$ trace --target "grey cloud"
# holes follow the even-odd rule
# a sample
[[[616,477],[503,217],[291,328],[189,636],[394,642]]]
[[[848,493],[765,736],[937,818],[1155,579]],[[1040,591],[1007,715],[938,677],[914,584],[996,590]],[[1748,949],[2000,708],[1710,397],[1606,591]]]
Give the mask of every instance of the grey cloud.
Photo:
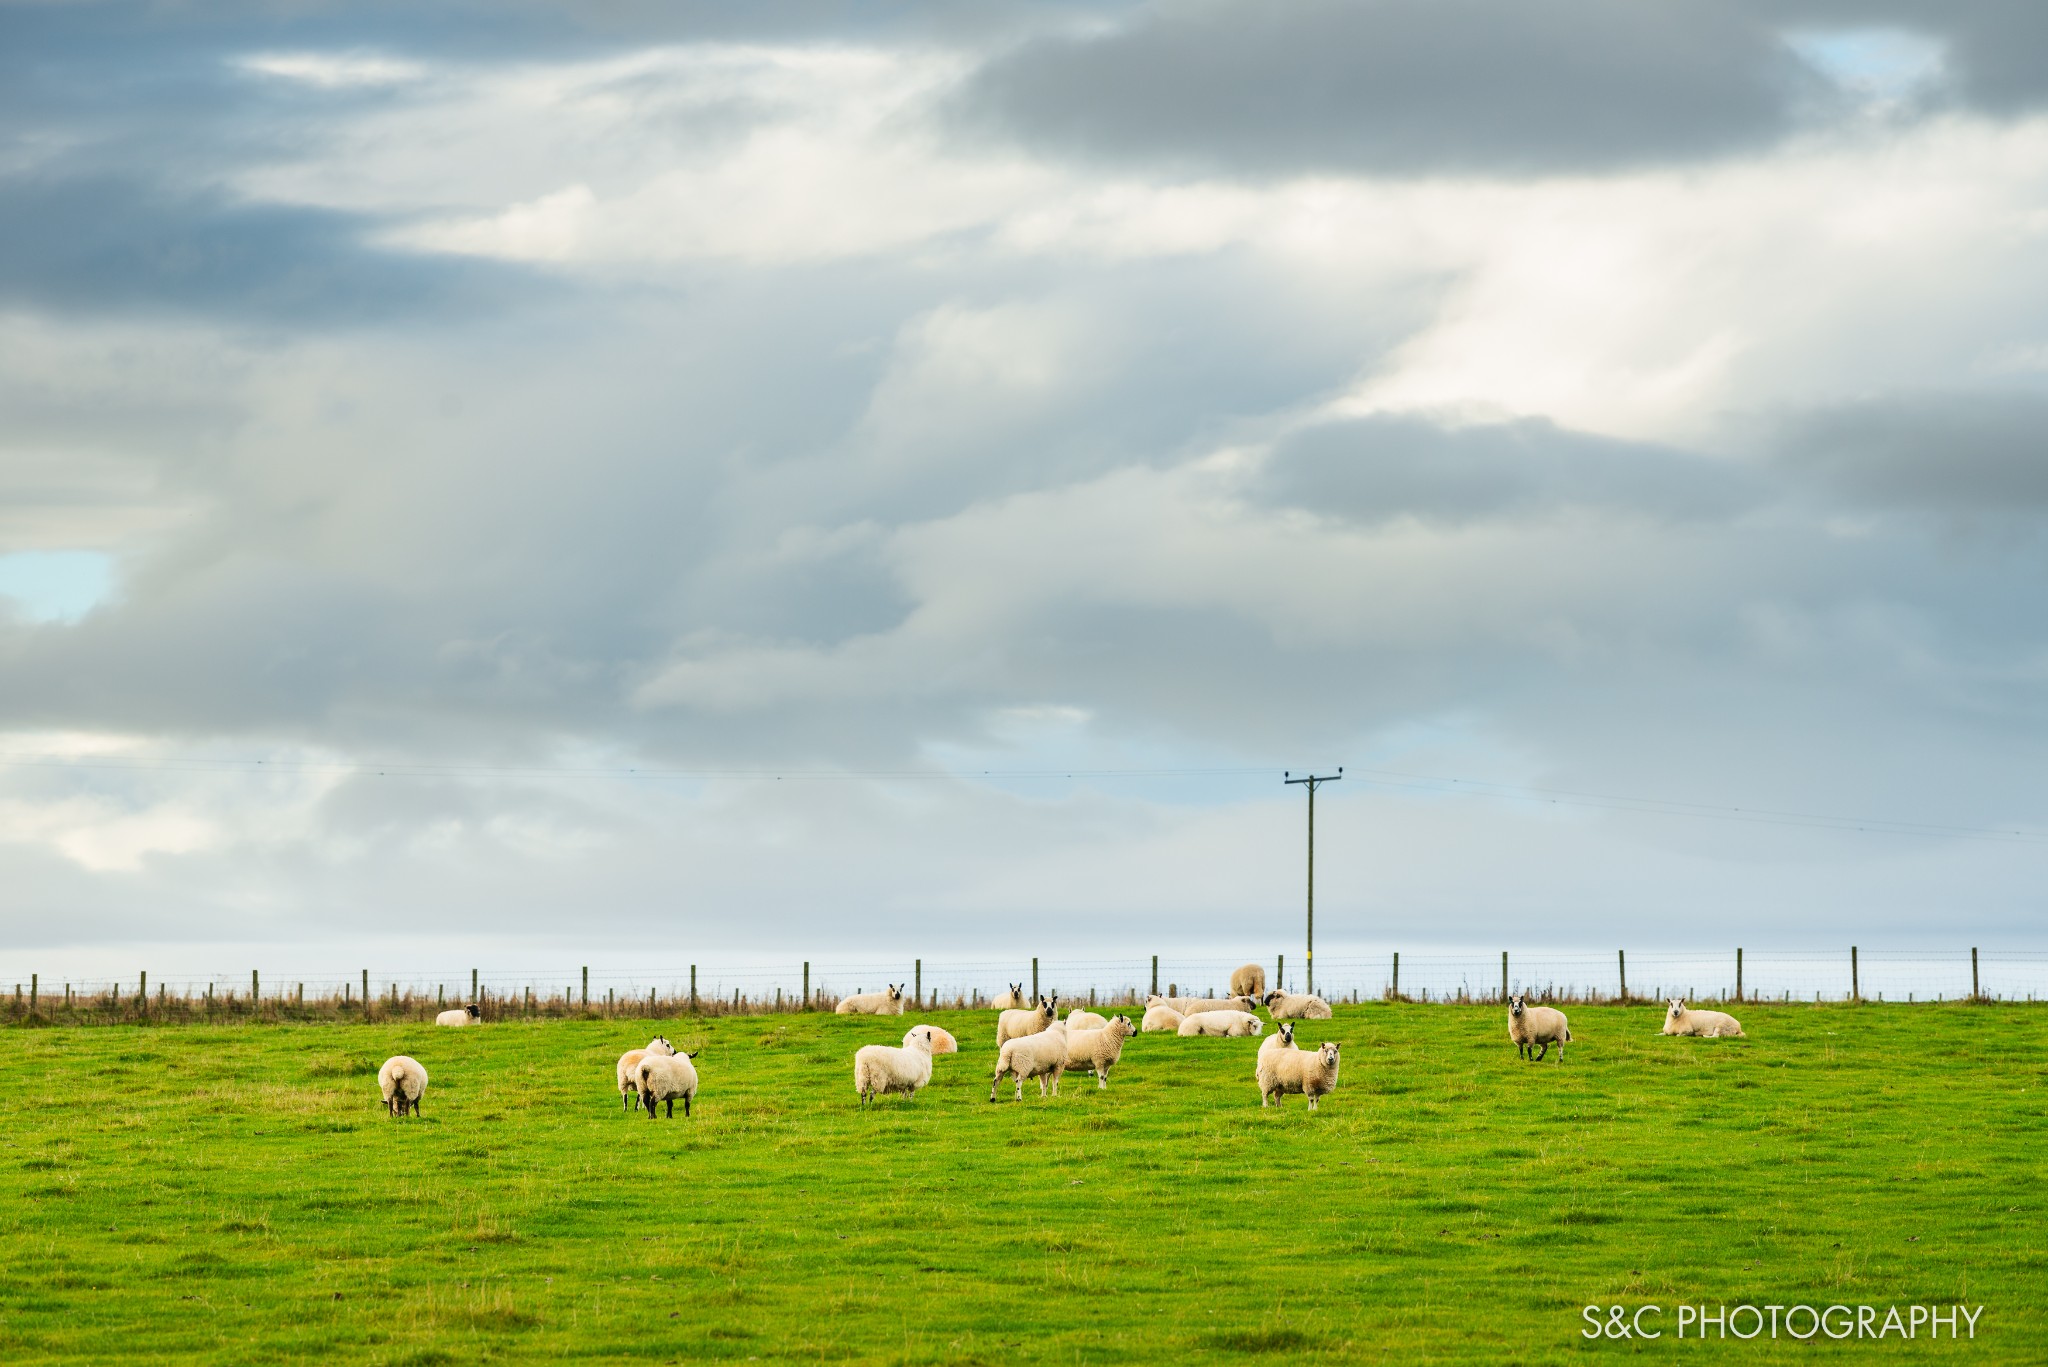
[[[988,64],[960,92],[962,118],[1058,152],[1121,162],[1153,162],[1258,175],[1329,171],[1405,174],[1526,173],[1606,169],[1715,156],[1768,143],[1794,127],[1802,103],[1822,98],[1822,84],[1767,27],[1724,5],[1695,2],[1647,7],[1620,0],[1573,0],[1541,5],[1500,5],[1474,0],[1312,0],[1283,4],[1205,2],[1154,7],[1128,25],[1104,33],[1034,40]]]
[[[1781,460],[1788,469],[1812,481],[1824,495],[1852,506],[1893,511],[2041,521],[2048,511],[2048,395],[2026,391],[1892,395],[1823,408],[1789,419],[1780,440]]]
[[[1750,9],[1761,21],[1779,25],[1844,30],[1895,28],[1932,37],[1944,45],[1942,83],[1949,97],[1996,115],[2014,115],[2040,108],[2048,94],[2048,8],[2028,0],[1951,0],[1937,5],[1914,0],[1755,0]]]

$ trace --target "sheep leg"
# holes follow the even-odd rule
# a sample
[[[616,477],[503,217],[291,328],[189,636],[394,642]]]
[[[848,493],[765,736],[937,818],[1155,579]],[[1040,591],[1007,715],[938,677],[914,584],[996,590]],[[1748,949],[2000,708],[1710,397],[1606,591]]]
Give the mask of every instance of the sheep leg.
[[[1040,1088],[1041,1098],[1047,1096],[1047,1086],[1044,1074],[1037,1075],[1037,1084]]]
[[[651,1093],[643,1093],[642,1098],[648,1118],[652,1120],[656,1118],[657,1104]]]
[[[693,1094],[684,1094],[685,1114],[686,1118],[689,1118],[691,1111],[691,1103],[693,1098]]]
[[[666,1118],[673,1118],[674,1097],[671,1096],[666,1099]]]
[[[1107,1089],[1107,1069],[1103,1069],[1097,1072],[1098,1090],[1103,1090]]]
[[[1539,1062],[1543,1060],[1547,1055],[1548,1050],[1550,1046],[1550,1042],[1546,1040],[1541,1043],[1540,1050],[1533,1055],[1532,1061]]]

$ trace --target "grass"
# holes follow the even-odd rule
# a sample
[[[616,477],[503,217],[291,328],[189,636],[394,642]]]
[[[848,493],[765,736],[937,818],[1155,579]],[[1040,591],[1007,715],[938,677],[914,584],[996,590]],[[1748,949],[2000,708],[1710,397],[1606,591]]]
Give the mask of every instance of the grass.
[[[1345,1042],[1344,1083],[1319,1113],[1260,1111],[1249,1079],[1256,1040],[1134,1039],[1107,1093],[1072,1078],[1060,1098],[987,1104],[992,1013],[932,1013],[964,1041],[920,1098],[855,1109],[849,1056],[858,1043],[893,1040],[910,1021],[794,1015],[659,1023],[699,1057],[705,1087],[695,1120],[622,1117],[612,1085],[612,1061],[656,1023],[541,1021],[444,1032],[416,1024],[6,1030],[0,1042],[0,1361],[273,1362],[342,1356],[355,1363],[814,1361],[910,1363],[1330,1361],[1533,1363],[1637,1353],[1642,1344],[1582,1340],[1582,1305],[1662,1303],[1668,1332],[1677,1303],[1983,1303],[1976,1343],[1917,1340],[1916,1356],[2039,1361],[2048,1337],[2048,1226],[2041,1141],[2048,1132],[2048,1014],[2020,1006],[1748,1006],[1749,1040],[1663,1039],[1657,1007],[1577,1007],[1568,1063],[1519,1063],[1497,1009],[1370,1004],[1301,1031]],[[1686,1343],[1688,1355],[1745,1362],[1897,1356],[1897,1342],[1801,1343]],[[421,1120],[388,1121],[376,1097],[375,1066],[391,1052],[414,1053],[433,1075]]]

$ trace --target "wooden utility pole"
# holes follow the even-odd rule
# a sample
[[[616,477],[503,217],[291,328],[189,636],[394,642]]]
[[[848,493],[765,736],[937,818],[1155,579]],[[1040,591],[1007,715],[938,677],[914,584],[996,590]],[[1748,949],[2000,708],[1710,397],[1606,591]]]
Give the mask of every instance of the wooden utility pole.
[[[1314,994],[1313,957],[1314,835],[1315,792],[1323,783],[1340,780],[1344,771],[1340,765],[1336,774],[1329,776],[1308,775],[1300,779],[1293,778],[1290,771],[1283,774],[1283,781],[1289,785],[1305,785],[1308,796],[1307,883],[1307,927],[1305,966],[1307,993]]]

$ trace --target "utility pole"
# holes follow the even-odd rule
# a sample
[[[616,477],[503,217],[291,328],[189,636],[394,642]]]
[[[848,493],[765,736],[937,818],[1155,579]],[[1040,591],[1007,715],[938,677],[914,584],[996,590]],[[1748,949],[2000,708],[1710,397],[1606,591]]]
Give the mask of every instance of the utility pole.
[[[1337,774],[1329,776],[1316,776],[1311,774],[1299,779],[1293,778],[1290,771],[1282,773],[1284,782],[1289,785],[1305,785],[1308,796],[1307,890],[1307,938],[1305,958],[1307,993],[1314,994],[1313,959],[1314,834],[1315,793],[1323,783],[1340,780],[1344,771],[1340,765]]]

